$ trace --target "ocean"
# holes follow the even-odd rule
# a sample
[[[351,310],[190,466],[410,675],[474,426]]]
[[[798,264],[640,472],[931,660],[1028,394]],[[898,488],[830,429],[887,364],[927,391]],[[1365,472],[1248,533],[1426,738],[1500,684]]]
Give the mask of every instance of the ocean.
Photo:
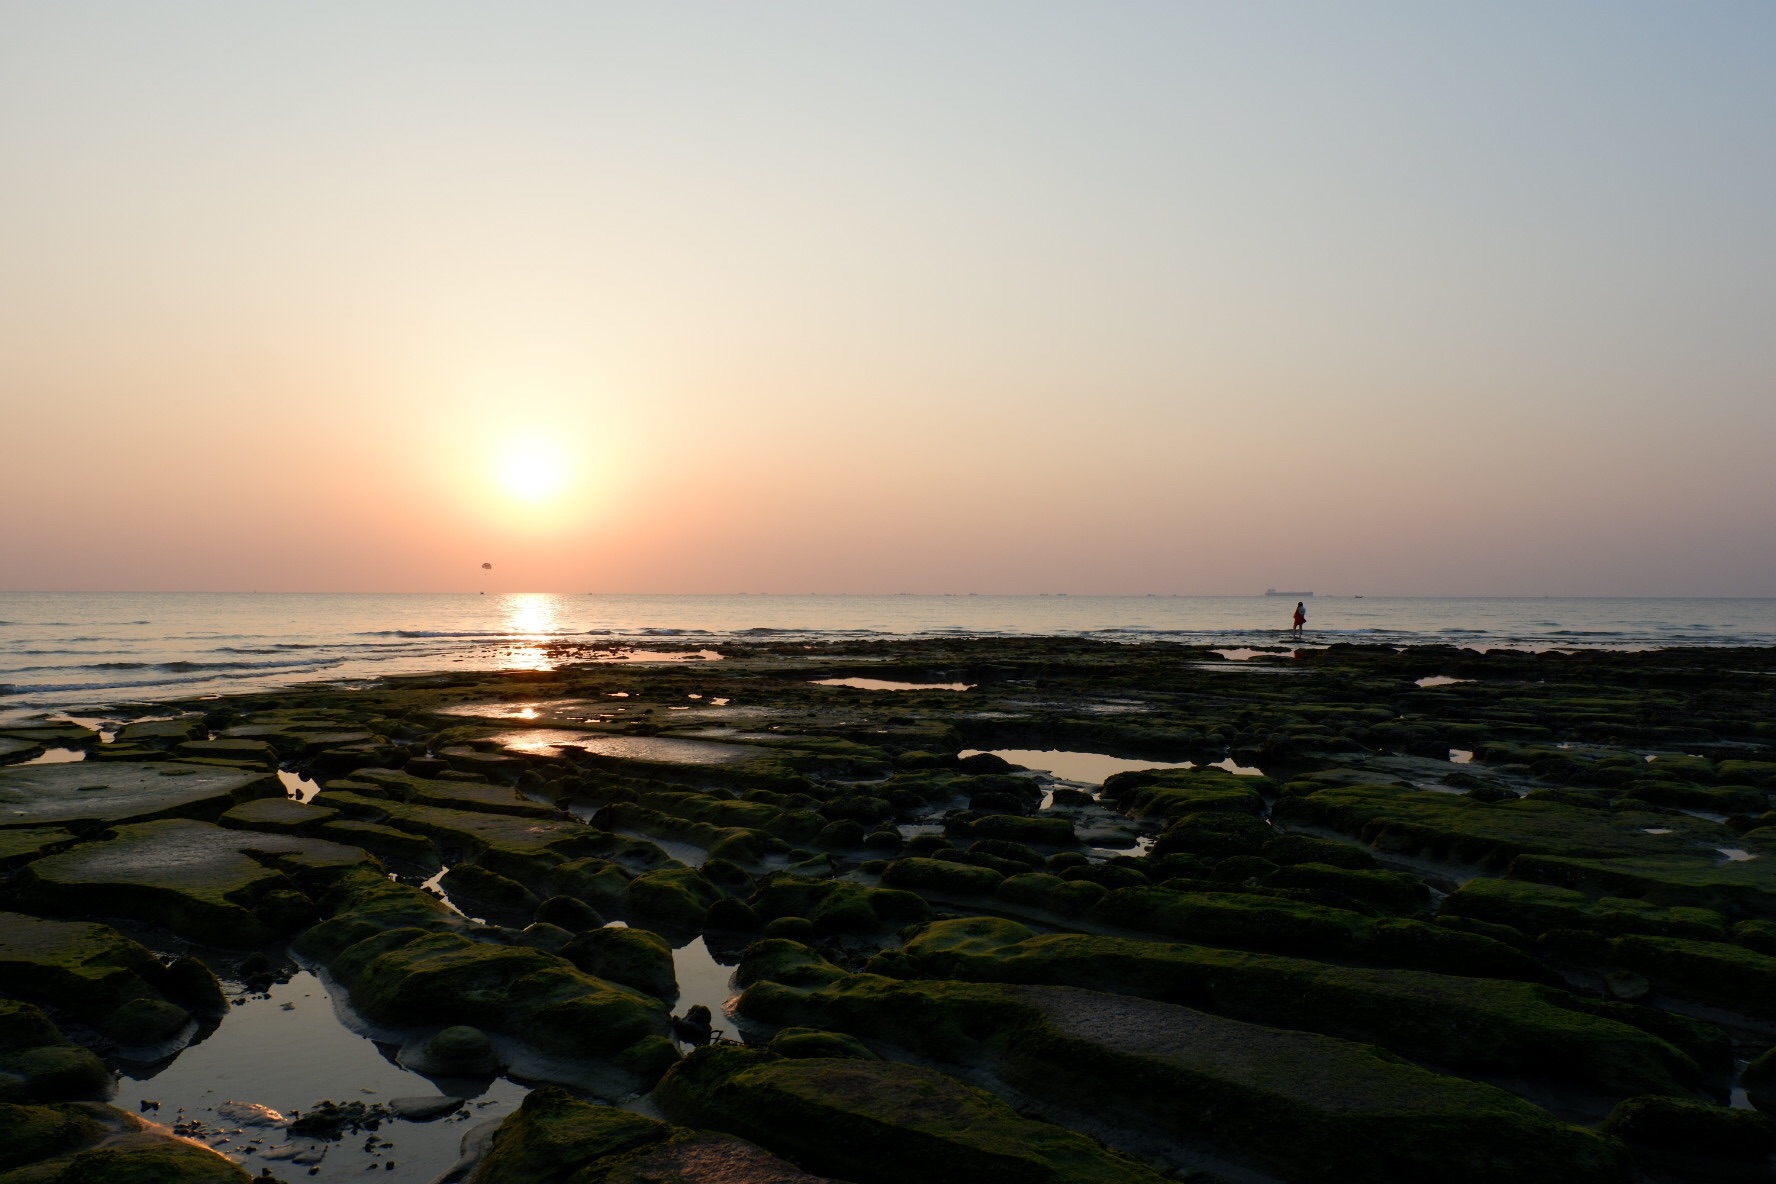
[[[553,639],[608,640],[613,650],[640,649],[644,654],[719,649],[734,639],[947,635],[1077,635],[1133,643],[1158,640],[1243,646],[1285,644],[1294,597],[852,596],[809,595],[335,594],[78,593],[0,592],[0,718],[274,687],[312,679],[350,679],[451,668],[534,668],[548,661],[538,645]],[[1342,641],[1528,648],[1776,645],[1776,599],[1455,598],[1317,597],[1309,600],[1305,645]]]

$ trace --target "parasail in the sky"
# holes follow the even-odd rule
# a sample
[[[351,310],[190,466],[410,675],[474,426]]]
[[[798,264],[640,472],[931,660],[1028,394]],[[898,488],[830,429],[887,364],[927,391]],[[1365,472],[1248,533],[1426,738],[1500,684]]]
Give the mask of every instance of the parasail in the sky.
[[[484,562],[481,566],[483,570],[492,570],[492,565],[488,562]]]

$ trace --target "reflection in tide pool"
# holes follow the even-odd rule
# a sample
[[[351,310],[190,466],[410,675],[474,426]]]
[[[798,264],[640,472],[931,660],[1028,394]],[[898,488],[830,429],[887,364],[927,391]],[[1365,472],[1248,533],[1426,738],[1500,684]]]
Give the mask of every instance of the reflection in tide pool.
[[[379,1181],[422,1182],[434,1179],[456,1163],[464,1130],[512,1112],[527,1090],[505,1079],[430,1078],[397,1066],[386,1049],[349,1029],[321,979],[305,970],[270,988],[269,997],[251,997],[228,1011],[216,1032],[162,1065],[125,1069],[116,1104],[134,1109],[143,1098],[160,1104],[144,1116],[163,1123],[196,1122],[211,1136],[204,1140],[257,1174],[262,1167],[283,1178],[328,1181],[360,1180],[373,1168]],[[282,1115],[308,1110],[322,1100],[386,1104],[397,1098],[434,1097],[442,1093],[467,1099],[461,1112],[428,1122],[383,1121],[370,1149],[363,1134],[330,1143],[307,1140],[289,1143],[280,1127],[247,1125],[240,1115],[261,1106]],[[218,1116],[216,1108],[230,1102],[247,1104],[231,1108]]]
[[[286,796],[305,803],[309,802],[320,792],[321,786],[315,781],[289,770],[279,770],[277,774],[286,791]]]
[[[717,962],[701,936],[673,950],[672,954],[679,995],[672,1010],[675,1015],[683,1016],[691,1007],[702,1005],[709,1008],[713,1024],[718,1034],[733,1035],[730,1006],[739,996],[733,985],[734,966]]]
[[[1232,757],[1199,766],[1195,761],[1169,762],[1134,760],[1104,754],[1055,750],[1023,750],[1006,749],[985,751],[1024,768],[1048,773],[1063,780],[1100,786],[1110,775],[1137,770],[1164,769],[1218,768],[1240,776],[1263,776],[1259,767],[1239,765]],[[967,757],[984,750],[963,750],[958,756]]]
[[[1194,767],[1190,761],[1173,763],[1133,760],[1095,753],[1054,750],[992,750],[992,754],[1022,767],[1050,773],[1064,780],[1099,785],[1110,776],[1117,773],[1136,770],[1174,768],[1181,769]],[[965,750],[959,755],[967,757],[981,750]]]
[[[936,690],[961,692],[972,689],[974,684],[960,683],[917,683],[859,677],[816,680],[812,685],[839,687],[863,690],[902,691]]]
[[[577,748],[596,755],[633,760],[683,764],[721,764],[758,755],[758,750],[740,745],[668,737],[622,736],[557,729],[528,729],[498,734],[491,739],[509,750],[556,756],[563,748]]]

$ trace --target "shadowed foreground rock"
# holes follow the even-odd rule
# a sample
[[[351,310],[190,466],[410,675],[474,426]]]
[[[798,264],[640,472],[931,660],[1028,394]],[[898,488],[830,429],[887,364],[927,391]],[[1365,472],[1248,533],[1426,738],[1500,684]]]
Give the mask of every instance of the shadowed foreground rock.
[[[1062,1127],[1025,1118],[992,1094],[935,1071],[896,1062],[851,1059],[784,1059],[765,1051],[726,1045],[698,1049],[671,1070],[655,1095],[674,1120],[736,1134],[818,1170],[864,1184],[896,1184],[913,1179],[938,1184],[977,1184],[981,1181],[1017,1181],[1032,1184],[1158,1184],[1163,1178],[1143,1165]]]
[[[744,1140],[716,1133],[687,1130],[623,1110],[583,1102],[556,1088],[542,1088],[529,1095],[519,1110],[504,1120],[468,1178],[468,1184],[687,1184],[844,1184],[808,1174]]]

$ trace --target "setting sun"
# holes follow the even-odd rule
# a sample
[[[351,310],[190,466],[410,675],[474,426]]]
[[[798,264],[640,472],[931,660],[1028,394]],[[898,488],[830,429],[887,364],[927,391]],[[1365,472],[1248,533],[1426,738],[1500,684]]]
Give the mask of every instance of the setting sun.
[[[511,443],[501,455],[498,466],[498,482],[504,490],[518,499],[530,502],[543,501],[561,492],[567,484],[568,470],[565,455],[559,447],[548,441],[525,439]]]

